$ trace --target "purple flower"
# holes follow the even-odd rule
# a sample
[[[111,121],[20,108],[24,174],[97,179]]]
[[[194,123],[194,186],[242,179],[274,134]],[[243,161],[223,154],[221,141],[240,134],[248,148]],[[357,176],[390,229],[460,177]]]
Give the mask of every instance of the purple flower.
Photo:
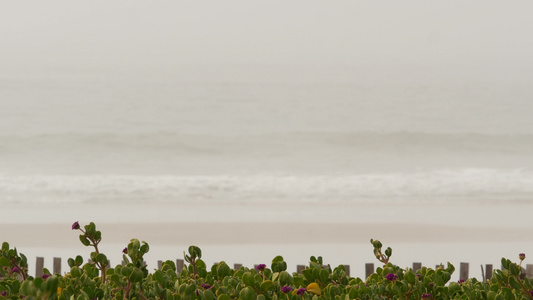
[[[395,277],[395,274],[391,273],[390,273],[386,275],[386,279],[390,281],[393,281]]]
[[[260,271],[264,271],[266,267],[266,265],[264,264],[260,264],[256,266],[256,270]]]
[[[286,293],[290,292],[292,289],[292,288],[288,286],[285,286],[281,287],[281,292]]]
[[[73,223],[72,226],[72,230],[75,230],[80,229],[79,221],[77,221]]]
[[[206,284],[202,284],[201,287],[205,289],[209,289],[212,287],[210,285]]]
[[[460,284],[464,283],[466,281],[463,279],[459,279],[458,282]]]
[[[296,294],[300,296],[305,295],[303,294],[307,291],[306,290],[305,288],[301,288],[297,290]]]
[[[424,299],[431,298],[431,294],[427,294],[425,293],[423,294],[422,294],[421,298]]]
[[[45,280],[49,277],[50,277],[50,274],[45,274],[47,273],[43,274],[42,273],[41,278]]]
[[[525,255],[524,253],[520,253],[519,256],[519,258],[522,262],[524,260],[526,256]]]
[[[126,246],[122,251],[125,255],[126,254],[128,253],[127,248]]]
[[[13,267],[12,272],[13,273],[18,273],[19,271],[20,270],[16,267]]]
[[[6,297],[7,295],[7,291],[2,291],[1,293],[0,291],[0,295]]]
[[[533,289],[530,293],[533,298]]]

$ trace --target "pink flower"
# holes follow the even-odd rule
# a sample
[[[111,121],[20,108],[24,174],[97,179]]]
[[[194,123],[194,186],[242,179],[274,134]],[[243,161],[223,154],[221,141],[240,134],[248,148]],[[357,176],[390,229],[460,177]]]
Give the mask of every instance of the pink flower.
[[[72,230],[75,230],[80,229],[79,221],[77,221],[73,223],[72,226]]]

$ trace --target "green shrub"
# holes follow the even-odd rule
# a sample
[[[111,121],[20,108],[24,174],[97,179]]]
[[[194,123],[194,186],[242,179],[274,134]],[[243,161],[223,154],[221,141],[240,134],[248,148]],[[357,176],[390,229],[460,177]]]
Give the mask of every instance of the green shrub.
[[[434,269],[423,267],[415,272],[410,268],[402,268],[390,262],[392,250],[389,246],[383,254],[381,241],[371,240],[376,258],[384,265],[377,268],[376,272],[365,279],[348,277],[343,265],[333,268],[324,264],[322,257],[311,257],[308,266],[299,274],[286,272],[287,264],[281,256],[276,256],[268,269],[267,264],[260,264],[255,268],[242,267],[235,271],[223,261],[208,268],[202,259],[202,252],[198,246],[190,246],[183,259],[189,264],[179,271],[173,261],[162,262],[162,269],[149,273],[142,257],[149,251],[149,244],[133,238],[123,251],[124,265],[110,266],[106,256],[97,249],[102,236],[93,222],[83,228],[77,222],[72,225],[72,230],[81,230],[80,240],[83,245],[95,248],[90,255],[92,262],[83,264],[82,256],[68,259],[70,271],[63,275],[57,274],[52,275],[45,269],[42,277],[34,278],[27,275],[27,261],[25,256],[10,248],[9,243],[3,243],[0,259],[0,299],[59,299],[63,300],[96,299],[229,300],[233,299],[252,300],[311,300],[326,299],[337,300],[362,299],[533,299],[533,279],[521,278],[522,272],[521,265],[526,256],[520,253],[518,265],[503,257],[502,262],[503,270],[495,270],[491,280],[482,283],[474,278],[457,282],[449,282],[455,268],[450,264]]]

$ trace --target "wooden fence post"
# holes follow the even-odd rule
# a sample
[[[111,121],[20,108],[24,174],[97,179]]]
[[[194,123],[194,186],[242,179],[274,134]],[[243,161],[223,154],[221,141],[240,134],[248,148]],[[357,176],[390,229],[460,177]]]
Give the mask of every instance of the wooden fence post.
[[[349,277],[350,275],[350,265],[343,265],[345,270],[346,275]]]
[[[36,260],[36,267],[35,276],[36,278],[41,276],[43,275],[44,263],[44,258],[42,257],[37,257]]]
[[[526,277],[529,278],[533,278],[533,264],[527,264],[526,267]]]
[[[297,265],[297,273],[300,274],[301,274],[304,269],[305,271],[305,265]]]
[[[234,270],[239,270],[242,266],[242,264],[236,263],[234,265]]]
[[[413,272],[417,273],[415,272],[419,270],[422,268],[422,263],[418,262],[414,262],[413,265]]]
[[[179,275],[184,268],[184,260],[182,259],[177,259],[176,262],[176,268],[178,275]]]
[[[372,263],[366,263],[365,266],[365,279],[372,275],[374,272],[374,264]]]
[[[485,269],[485,276],[487,281],[491,279],[492,278],[493,268],[492,264],[486,264]]]
[[[460,279],[465,280],[467,280],[469,275],[469,263],[460,262]]]
[[[157,266],[158,270],[161,270],[162,268],[162,260],[158,260],[157,262]]]
[[[61,274],[61,258],[55,257],[53,259],[53,274]]]

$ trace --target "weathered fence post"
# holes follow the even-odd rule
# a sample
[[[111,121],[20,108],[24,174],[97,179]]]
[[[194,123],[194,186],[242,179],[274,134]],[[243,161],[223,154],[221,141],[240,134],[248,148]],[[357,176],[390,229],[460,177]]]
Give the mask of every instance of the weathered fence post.
[[[367,278],[374,273],[374,264],[372,263],[366,263],[365,266],[365,279]]]
[[[158,270],[161,270],[162,268],[162,260],[158,260],[157,262]]]
[[[305,269],[305,265],[297,265],[297,273],[300,274],[301,274],[304,269]]]
[[[460,271],[459,276],[460,274],[460,279],[465,280],[467,280],[469,275],[469,263],[460,262]]]
[[[242,264],[236,263],[234,265],[234,270],[239,270],[242,266]]]
[[[61,258],[55,257],[53,259],[53,273],[56,274],[61,274]]]
[[[350,275],[350,265],[343,265],[345,270],[346,275],[349,277]]]
[[[415,272],[419,270],[422,268],[422,263],[418,262],[414,262],[413,265],[413,272],[417,273]]]
[[[526,277],[529,278],[533,278],[533,264],[527,264],[526,267]]]
[[[184,268],[184,260],[182,259],[176,259],[176,268],[178,275],[179,275]]]
[[[41,277],[43,275],[44,263],[44,258],[42,257],[37,257],[36,260],[36,266],[35,277]]]
[[[492,264],[486,264],[485,268],[486,278],[487,281],[491,279],[492,278],[493,268]]]

